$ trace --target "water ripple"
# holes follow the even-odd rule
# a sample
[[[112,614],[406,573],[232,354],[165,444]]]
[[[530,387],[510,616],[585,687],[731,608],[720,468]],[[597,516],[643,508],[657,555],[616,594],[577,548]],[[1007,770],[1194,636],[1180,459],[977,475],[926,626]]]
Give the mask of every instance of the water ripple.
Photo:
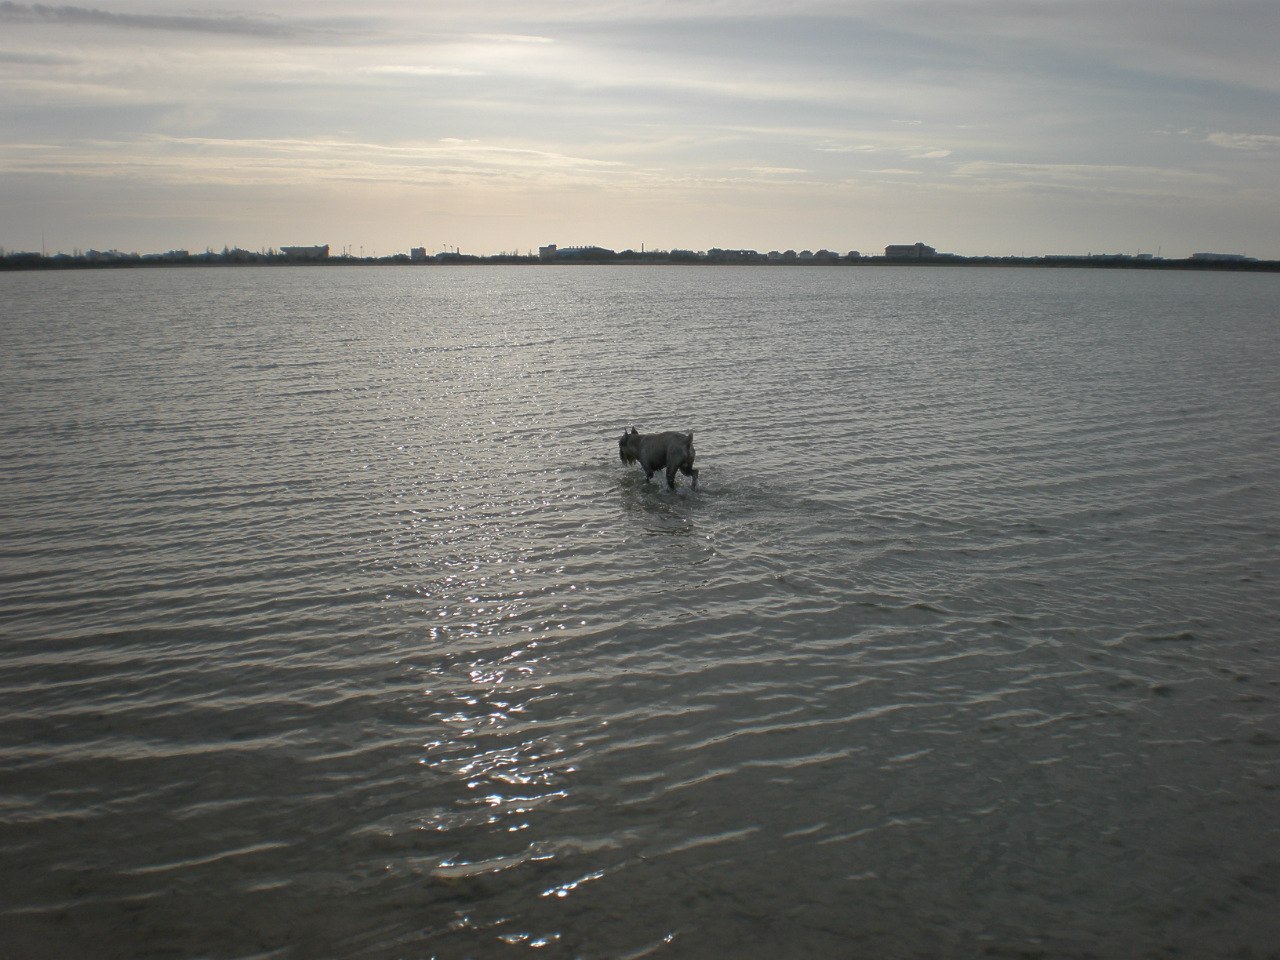
[[[1277,942],[1274,807],[1277,761],[1280,496],[1274,426],[1280,419],[1274,277],[1113,272],[845,270],[302,270],[3,275],[0,501],[0,853],[21,884],[0,908],[10,948],[22,956],[647,956],[1261,955]],[[694,430],[702,480],[671,492],[618,462],[612,445],[630,425]]]

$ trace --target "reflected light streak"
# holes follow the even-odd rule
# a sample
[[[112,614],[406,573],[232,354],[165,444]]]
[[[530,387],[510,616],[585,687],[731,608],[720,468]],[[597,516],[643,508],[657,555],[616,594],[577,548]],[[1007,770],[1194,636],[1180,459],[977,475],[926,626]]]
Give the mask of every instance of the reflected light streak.
[[[589,873],[576,880],[550,888],[542,892],[541,897],[548,897],[565,898],[582,885],[589,882],[605,877],[605,872],[601,870]]]

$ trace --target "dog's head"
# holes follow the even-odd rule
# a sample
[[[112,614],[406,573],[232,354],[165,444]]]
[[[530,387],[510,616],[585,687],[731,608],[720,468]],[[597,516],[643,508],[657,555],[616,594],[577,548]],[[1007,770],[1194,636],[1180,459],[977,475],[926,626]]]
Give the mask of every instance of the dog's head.
[[[620,460],[625,464],[631,464],[636,462],[638,453],[639,433],[633,426],[629,432],[625,431],[619,441]]]

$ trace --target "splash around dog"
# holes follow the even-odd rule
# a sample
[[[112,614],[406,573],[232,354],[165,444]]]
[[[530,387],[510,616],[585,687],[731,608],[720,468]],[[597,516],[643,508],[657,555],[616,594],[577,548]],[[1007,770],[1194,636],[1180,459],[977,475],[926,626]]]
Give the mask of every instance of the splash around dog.
[[[629,432],[625,432],[619,440],[619,452],[621,461],[625,464],[639,463],[644,471],[647,484],[656,471],[665,468],[667,486],[674,491],[677,471],[692,478],[691,488],[697,490],[699,471],[693,467],[695,454],[692,432],[684,433],[669,431],[653,434],[642,434],[633,426]]]

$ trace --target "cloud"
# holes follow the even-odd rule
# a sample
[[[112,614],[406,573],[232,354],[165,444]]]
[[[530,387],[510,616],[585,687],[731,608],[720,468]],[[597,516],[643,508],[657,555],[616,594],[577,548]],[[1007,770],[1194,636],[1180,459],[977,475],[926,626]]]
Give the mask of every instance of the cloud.
[[[22,66],[33,66],[48,67],[73,65],[76,61],[72,58],[51,54],[34,53],[7,51],[0,51],[0,65],[11,64]]]
[[[296,31],[281,24],[242,16],[218,17],[117,13],[86,7],[13,3],[0,1],[0,22],[37,23],[103,26],[117,28],[225,34],[280,38],[292,35]]]
[[[484,76],[484,71],[457,67],[448,67],[425,65],[376,65],[361,68],[360,72],[369,75],[397,77],[420,77],[443,76],[461,77],[470,76]]]
[[[122,208],[125,196],[149,202],[136,185],[154,182],[240,204],[237,188],[314,210],[358,180],[366,192],[392,195],[407,184],[444,206],[462,193],[520,218],[583,216],[589,223],[635,219],[737,231],[774,218],[784,195],[790,220],[831,217],[880,198],[889,219],[917,203],[921,223],[936,218],[981,233],[990,202],[1048,234],[1061,228],[1046,213],[1095,196],[1090,229],[1104,229],[1103,199],[1164,197],[1218,204],[1273,246],[1275,195],[1274,49],[1280,6],[1275,0],[1162,0],[1157,18],[1148,0],[796,0],[783,6],[774,0],[586,0],[551,6],[504,0],[471,5],[371,0],[341,6],[289,0],[260,5],[160,0],[0,1],[1,176],[12,170],[60,195],[83,181],[85,202],[67,218]],[[1144,218],[1117,214],[1109,220],[1120,233]],[[0,235],[31,228],[5,216]],[[952,202],[978,214],[953,217]]]
[[[1218,175],[1183,169],[1147,166],[1079,163],[1018,163],[983,161],[975,161],[960,165],[954,172],[955,176],[981,179],[1050,181],[1066,184],[1093,184],[1120,179],[1147,181],[1211,183],[1221,184],[1227,181]]]
[[[1140,0],[1074,0],[1070,4],[1048,0],[863,0],[852,8],[856,15],[907,34],[938,39],[965,48],[996,52],[1024,51],[1047,67],[1046,54],[1080,62],[1110,62],[1117,67],[1169,77],[1192,77],[1273,91],[1280,87],[1280,75],[1274,70],[1274,39],[1280,29],[1280,5],[1271,0],[1162,0],[1157,7]]]
[[[1280,136],[1261,134],[1249,134],[1217,132],[1208,135],[1206,142],[1226,149],[1252,151],[1265,150],[1271,150],[1280,147]]]
[[[895,142],[890,136],[877,143],[866,143],[851,145],[825,143],[813,147],[816,152],[840,154],[873,154],[894,153],[907,160],[924,160],[943,159],[952,155],[953,150],[916,144],[904,144]]]
[[[548,44],[556,42],[554,38],[545,36],[520,34],[475,34],[463,39],[472,39],[483,42],[519,44]]]
[[[1009,163],[976,161],[959,165],[939,186],[946,189],[1005,195],[1018,195],[1033,203],[1030,198],[1073,197],[1080,203],[1111,205],[1112,209],[1141,207],[1147,210],[1172,203],[1184,204],[1206,209],[1238,192],[1237,185],[1221,174],[1199,170],[1167,167],[1092,163]],[[1113,228],[1123,229],[1118,222]]]
[[[424,186],[480,181],[495,187],[595,182],[616,177],[626,164],[553,151],[453,139],[427,143],[384,144],[323,138],[242,138],[151,136],[136,140],[83,140],[55,145],[29,143],[0,146],[0,167],[9,173],[48,174],[99,181],[132,180],[172,184],[216,184],[249,187],[353,182]]]

